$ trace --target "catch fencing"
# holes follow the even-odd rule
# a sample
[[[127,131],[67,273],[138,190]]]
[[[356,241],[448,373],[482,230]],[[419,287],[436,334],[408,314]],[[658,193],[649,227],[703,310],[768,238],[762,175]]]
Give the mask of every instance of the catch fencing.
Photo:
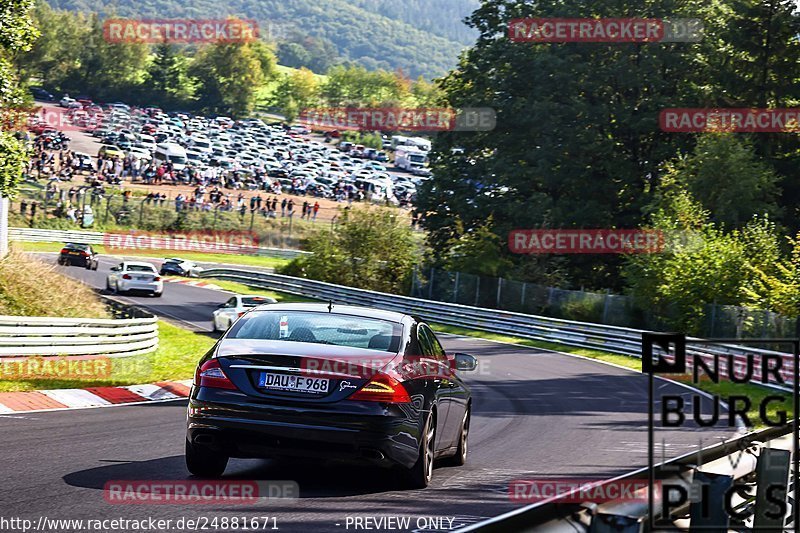
[[[136,234],[118,233],[109,233],[73,230],[58,230],[27,228],[9,228],[9,240],[27,242],[74,242],[101,245],[119,241],[118,237]],[[179,239],[168,235],[160,236],[149,236],[146,240],[136,241],[138,247],[143,245],[146,249],[174,251],[178,255],[181,251],[189,252],[184,242]],[[251,252],[255,255],[271,257],[294,258],[309,253],[300,250],[264,247],[249,247],[246,251]],[[230,253],[243,253],[244,246],[220,243],[215,243],[214,247],[222,253],[226,253],[226,247]],[[124,249],[116,253],[124,254]]]

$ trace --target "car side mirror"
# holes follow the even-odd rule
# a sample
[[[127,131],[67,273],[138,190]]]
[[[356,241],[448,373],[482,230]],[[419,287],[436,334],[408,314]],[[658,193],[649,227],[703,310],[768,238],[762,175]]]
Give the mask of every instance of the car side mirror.
[[[121,270],[120,267],[116,266],[110,269],[110,271],[115,272],[119,272]]]
[[[456,370],[463,371],[474,371],[477,367],[477,359],[473,356],[469,354],[465,353],[454,353],[453,356],[453,362]]]
[[[220,304],[216,307],[219,308],[225,308],[227,306],[227,302],[224,302]]]

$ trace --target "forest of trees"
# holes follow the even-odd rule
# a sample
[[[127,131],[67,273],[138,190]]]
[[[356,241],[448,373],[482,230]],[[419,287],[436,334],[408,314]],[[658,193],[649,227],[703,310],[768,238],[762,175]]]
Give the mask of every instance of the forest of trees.
[[[379,0],[250,0],[227,3],[221,0],[189,0],[182,2],[163,0],[144,2],[137,0],[51,0],[51,6],[84,13],[97,13],[122,17],[146,18],[190,17],[195,18],[244,17],[258,20],[264,36],[278,44],[278,58],[281,64],[296,67],[303,66],[320,73],[337,63],[355,63],[371,69],[401,70],[411,77],[423,76],[430,78],[443,75],[456,64],[458,54],[473,41],[476,33],[461,22],[480,4],[477,0],[410,0],[395,4]]]
[[[497,110],[497,128],[490,132],[440,134],[434,144],[434,178],[420,193],[418,209],[425,212],[430,245],[440,265],[453,265],[451,250],[460,250],[460,267],[477,274],[504,276],[568,288],[605,289],[632,293],[646,308],[678,315],[675,326],[692,327],[701,318],[704,303],[746,305],[798,315],[800,299],[800,247],[794,237],[800,229],[800,140],[796,133],[665,133],[659,129],[658,115],[663,108],[742,107],[792,108],[800,104],[800,16],[792,0],[646,0],[588,3],[578,0],[546,0],[532,3],[515,0],[486,0],[469,21],[481,33],[475,45],[442,84],[451,106],[490,106]],[[506,36],[507,20],[519,17],[624,17],[633,11],[655,17],[702,18],[706,31],[701,43],[620,44],[536,44],[511,42]],[[625,257],[588,255],[522,256],[511,254],[506,244],[508,232],[518,228],[631,228],[654,227],[678,238],[663,253]],[[492,261],[464,260],[464,250],[484,250]],[[463,155],[452,156],[452,148],[463,148]]]

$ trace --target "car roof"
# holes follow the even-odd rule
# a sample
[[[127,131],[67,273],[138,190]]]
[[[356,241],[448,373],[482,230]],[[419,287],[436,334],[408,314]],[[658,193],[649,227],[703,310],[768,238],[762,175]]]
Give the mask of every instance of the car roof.
[[[404,321],[411,316],[406,314],[397,312],[377,309],[369,307],[347,305],[333,304],[330,312],[334,314],[356,316],[378,319],[400,323]],[[264,311],[287,311],[310,312],[329,312],[329,303],[279,303],[277,304],[267,304],[257,307],[251,312]]]

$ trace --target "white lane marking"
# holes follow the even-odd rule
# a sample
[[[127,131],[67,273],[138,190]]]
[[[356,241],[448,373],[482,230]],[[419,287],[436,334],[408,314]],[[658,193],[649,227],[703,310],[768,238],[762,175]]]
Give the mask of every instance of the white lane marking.
[[[0,404],[0,413],[13,413],[16,412],[12,409],[2,404]]]
[[[140,385],[125,386],[124,388],[138,395],[151,400],[177,399],[182,397],[176,395],[164,388],[153,384],[144,384]]]
[[[56,390],[46,390],[38,391],[69,407],[88,407],[100,405],[109,405],[110,402],[86,390],[80,389],[60,389]]]

